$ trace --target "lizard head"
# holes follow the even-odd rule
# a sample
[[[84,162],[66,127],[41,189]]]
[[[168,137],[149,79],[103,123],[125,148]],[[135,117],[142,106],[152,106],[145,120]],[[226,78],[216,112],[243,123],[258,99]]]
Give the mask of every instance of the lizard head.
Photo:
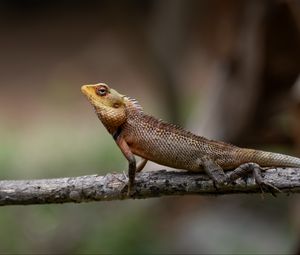
[[[111,88],[107,85],[103,83],[99,83],[94,85],[83,85],[81,88],[82,93],[86,96],[90,103],[93,105],[98,116],[101,121],[108,130],[109,132],[113,132],[121,125],[126,121],[126,100],[125,96],[120,94],[115,90]]]

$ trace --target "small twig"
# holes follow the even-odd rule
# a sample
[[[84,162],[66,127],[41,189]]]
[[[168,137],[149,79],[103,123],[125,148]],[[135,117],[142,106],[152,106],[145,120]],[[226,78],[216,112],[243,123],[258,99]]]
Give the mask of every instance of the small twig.
[[[55,203],[80,202],[119,200],[134,198],[145,198],[176,195],[210,195],[212,194],[217,195],[243,193],[261,193],[260,189],[255,183],[253,179],[249,178],[246,183],[244,180],[239,180],[234,184],[225,185],[220,187],[216,190],[212,182],[206,175],[193,173],[182,171],[168,171],[163,170],[159,171],[142,172],[136,175],[136,190],[132,197],[127,197],[125,192],[122,193],[126,179],[123,174],[108,174],[104,176],[93,175],[52,179],[26,180],[12,180],[0,181],[0,205],[18,205],[41,204]],[[264,172],[264,180],[279,188],[283,192],[296,193],[300,193],[300,169],[288,168],[279,168],[275,169],[269,169]]]

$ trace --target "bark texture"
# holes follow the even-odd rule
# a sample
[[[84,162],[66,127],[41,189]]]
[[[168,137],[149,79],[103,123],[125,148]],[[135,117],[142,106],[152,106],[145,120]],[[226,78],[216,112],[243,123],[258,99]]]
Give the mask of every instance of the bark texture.
[[[250,177],[246,180],[237,180],[235,184],[226,185],[221,187],[215,188],[211,180],[205,175],[179,171],[168,171],[162,170],[160,171],[138,173],[136,180],[136,190],[132,197],[127,197],[126,192],[122,191],[127,181],[125,174],[108,174],[104,176],[93,175],[52,179],[24,180],[6,180],[0,181],[0,205],[20,205],[56,203],[102,201],[149,198],[154,197],[177,195],[218,195],[242,193],[261,193],[261,189],[255,184],[254,180]],[[269,182],[278,187],[282,192],[295,193],[299,193],[300,189],[300,169],[286,168],[278,168],[274,169],[269,169],[264,172],[264,180]]]

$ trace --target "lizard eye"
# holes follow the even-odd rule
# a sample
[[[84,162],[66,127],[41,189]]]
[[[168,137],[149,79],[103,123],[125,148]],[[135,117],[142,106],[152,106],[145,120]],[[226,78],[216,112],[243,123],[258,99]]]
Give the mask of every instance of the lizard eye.
[[[97,87],[96,90],[96,94],[100,96],[105,96],[107,93],[108,92],[106,87],[100,86],[101,87]]]

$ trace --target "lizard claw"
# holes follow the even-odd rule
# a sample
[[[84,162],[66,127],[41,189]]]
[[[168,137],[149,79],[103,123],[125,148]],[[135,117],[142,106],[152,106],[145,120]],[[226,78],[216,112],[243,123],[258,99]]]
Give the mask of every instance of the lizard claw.
[[[263,180],[263,176],[261,172],[261,168],[258,164],[249,162],[251,163],[246,163],[241,165],[235,169],[231,172],[230,172],[228,176],[229,180],[233,181],[239,178],[247,177],[250,172],[253,176],[256,184],[257,184],[262,192],[262,196],[264,192],[265,191],[269,192],[275,197],[276,197],[276,193],[281,193],[282,191],[272,184]]]
[[[119,181],[123,183],[123,185],[121,189],[121,193],[127,193],[128,196],[129,194],[129,190],[130,192],[129,185],[129,179],[124,170],[122,173],[123,174],[122,178],[117,178]]]
[[[256,183],[260,188],[263,194],[264,189],[265,190],[269,192],[275,197],[276,197],[276,192],[282,193],[282,191],[274,185],[266,181],[264,181],[261,173],[261,169],[258,165],[254,165],[253,172],[254,178],[256,182]]]
[[[124,184],[121,189],[121,193],[127,193],[128,189],[128,183],[123,182],[125,183]]]
[[[134,189],[134,185],[130,185],[130,183],[128,182],[126,182],[121,189],[121,193],[126,193],[128,197],[132,197],[133,196],[135,192]]]
[[[262,192],[263,195],[264,191],[265,190],[269,192],[275,197],[277,197],[275,192],[282,193],[282,191],[274,185],[265,181],[263,181],[259,183],[257,181],[257,184],[260,188]]]
[[[129,179],[126,173],[124,172],[126,171],[121,172],[123,173],[124,179],[128,182]]]
[[[130,189],[128,183],[124,183],[123,187],[121,188],[121,192],[122,194],[126,194],[127,197],[131,197],[133,194],[132,189]]]

